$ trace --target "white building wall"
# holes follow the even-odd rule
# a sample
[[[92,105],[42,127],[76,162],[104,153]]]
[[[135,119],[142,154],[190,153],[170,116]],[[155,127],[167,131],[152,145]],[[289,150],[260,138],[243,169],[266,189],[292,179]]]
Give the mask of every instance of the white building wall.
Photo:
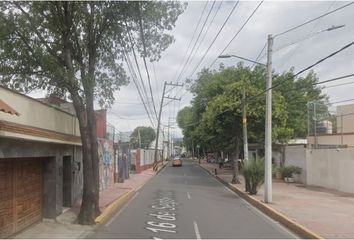
[[[306,150],[306,167],[307,171],[306,176],[308,185],[320,186],[337,190],[350,193],[354,193],[354,176],[353,172],[354,168],[354,148],[349,148],[347,149],[310,149]]]

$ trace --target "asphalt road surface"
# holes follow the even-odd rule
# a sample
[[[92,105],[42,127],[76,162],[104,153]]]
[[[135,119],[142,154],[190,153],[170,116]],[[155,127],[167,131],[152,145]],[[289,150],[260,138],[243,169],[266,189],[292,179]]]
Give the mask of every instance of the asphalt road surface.
[[[96,229],[88,238],[142,238],[147,239],[151,238],[162,239],[168,238],[179,239],[183,238],[192,239],[220,238],[224,239],[247,238],[277,239],[298,238],[294,234],[253,207],[223,185],[190,160],[183,160],[183,167],[173,167],[169,165],[143,187],[121,210],[114,214],[110,220]]]

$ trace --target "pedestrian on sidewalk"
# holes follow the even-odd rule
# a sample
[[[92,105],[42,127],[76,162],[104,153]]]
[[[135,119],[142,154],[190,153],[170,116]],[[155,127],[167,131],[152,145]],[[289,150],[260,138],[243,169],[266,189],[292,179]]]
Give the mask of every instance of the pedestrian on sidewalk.
[[[221,158],[220,157],[218,161],[219,167],[219,169],[222,169],[223,167],[223,159]]]

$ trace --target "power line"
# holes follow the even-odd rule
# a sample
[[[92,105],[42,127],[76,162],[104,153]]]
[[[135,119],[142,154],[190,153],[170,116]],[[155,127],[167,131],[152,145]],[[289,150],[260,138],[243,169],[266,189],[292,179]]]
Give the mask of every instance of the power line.
[[[129,57],[126,56],[126,61],[133,80],[133,82],[135,85],[138,91],[138,93],[143,104],[145,110],[147,114],[152,126],[154,126],[154,123],[151,117],[147,107],[144,101],[144,97],[142,95],[141,90],[137,82],[137,78],[136,75],[133,70],[131,64]]]
[[[176,81],[178,82],[187,68],[190,58],[191,60],[192,54],[194,58],[195,53],[194,55],[193,53],[195,48],[202,33],[208,20],[211,13],[214,7],[216,0],[214,0],[212,5],[205,19],[197,37],[189,55],[186,62],[185,63]]]
[[[278,34],[274,35],[274,38],[285,34],[301,27],[313,22],[317,20],[333,13],[340,10],[353,4],[354,4],[354,2],[351,2],[345,5],[335,9],[331,11],[321,15],[313,19],[307,21],[299,25],[293,27],[285,31]]]
[[[313,86],[323,84],[330,82],[332,82],[348,78],[353,77],[354,77],[354,73],[352,74],[345,75],[343,76],[337,77],[322,81],[313,83],[311,85]],[[300,90],[304,88],[307,88],[305,87],[301,87],[297,88],[289,89],[283,92],[283,93],[292,92],[290,91]]]
[[[173,79],[176,79],[177,74],[180,70],[179,69],[181,69],[182,71],[183,64],[188,53],[192,43],[195,35],[200,24],[202,17],[204,14],[206,8],[208,4],[208,0],[205,4],[201,14],[199,18],[196,26],[193,32],[193,34],[191,40],[190,40],[186,51],[182,59],[180,66],[177,71],[175,73]]]
[[[235,10],[239,3],[239,1],[238,0],[232,9],[224,22],[216,35],[213,39],[207,50],[206,50],[204,54],[194,69],[193,68],[192,74],[189,75],[192,76],[196,70],[200,65],[211,48],[220,34],[223,29],[227,23],[229,19]]]
[[[157,77],[156,73],[155,66],[154,62],[152,62],[153,69],[155,82],[155,88],[156,92],[159,92],[158,83]]]
[[[300,44],[296,46],[297,47],[293,49],[291,54],[287,59],[287,61],[283,61],[282,63],[279,67],[283,66],[284,64],[285,63],[291,59],[297,51],[303,44],[305,42],[301,42]],[[324,19],[322,18],[320,19],[318,19],[317,23],[314,25],[312,29],[308,32],[307,36],[310,36],[312,33],[321,22]],[[333,1],[329,7],[328,8],[326,12],[329,12],[332,7],[336,1]]]
[[[251,100],[260,96],[270,90],[278,87],[286,82],[286,80],[297,77],[297,76],[310,69],[319,64],[332,57],[346,49],[353,45],[354,45],[354,41],[344,46],[340,49],[319,60],[313,64],[301,70],[292,76],[292,77],[285,80],[276,84],[271,87],[266,89],[260,93],[255,96],[251,98]]]
[[[144,82],[139,65],[135,51],[134,46],[131,35],[130,30],[130,29],[126,22],[126,26],[129,28],[128,31],[128,37],[130,44],[130,46],[132,50],[134,59],[139,75],[141,84],[142,84],[142,92],[146,99],[148,103],[147,105],[150,111],[153,112],[148,96],[148,95]]]
[[[354,99],[345,99],[347,100],[343,100],[332,102],[329,103],[331,104],[336,104],[345,102],[354,101]]]
[[[150,76],[147,65],[146,60],[146,49],[145,40],[144,36],[142,19],[141,15],[139,2],[137,2],[138,6],[139,24],[140,32],[142,40],[143,50],[143,59],[144,65],[146,72],[148,80],[149,90],[150,90],[150,94],[152,101],[153,108],[155,115],[155,116],[157,120],[157,113],[153,96],[151,84]]]
[[[145,110],[147,114],[152,126],[155,126],[153,121],[151,117],[147,107],[144,101],[144,98],[142,94],[141,90],[138,84],[137,77],[134,70],[129,56],[126,51],[125,47],[123,47],[123,51],[126,62],[127,63],[128,69],[132,77],[133,82],[135,85],[138,91],[138,93],[143,104]]]
[[[354,73],[352,74],[345,75],[343,76],[337,77],[322,81],[315,83],[311,84],[313,85],[317,85],[326,83],[336,81],[343,79],[349,78],[350,77],[354,77]],[[182,126],[179,127],[182,128],[190,126],[193,126],[198,124],[202,121],[200,119],[199,121]],[[219,113],[214,117],[216,117],[222,114],[232,110],[233,109],[229,108]],[[302,88],[297,88],[291,89],[285,92],[300,90],[306,87],[300,87]],[[243,102],[242,102],[238,105],[242,106]],[[345,100],[343,101],[347,101],[349,100]],[[247,99],[246,102],[247,104]]]
[[[209,31],[211,26],[215,19],[215,18],[217,15],[220,9],[223,2],[223,0],[221,0],[219,5],[213,16],[212,20],[210,21],[206,31],[198,45],[198,46],[196,50],[197,53],[202,43],[207,35],[207,34]]]
[[[334,87],[342,86],[347,85],[354,84],[354,82],[347,82],[349,83],[335,84],[337,85],[324,86],[326,89]]]
[[[231,44],[234,40],[244,28],[256,12],[262,4],[263,2],[262,0],[253,11],[251,14],[244,23],[241,27],[232,38],[221,52],[218,56],[222,55],[225,51]],[[212,67],[217,60],[219,58],[216,58],[209,67],[209,69]]]

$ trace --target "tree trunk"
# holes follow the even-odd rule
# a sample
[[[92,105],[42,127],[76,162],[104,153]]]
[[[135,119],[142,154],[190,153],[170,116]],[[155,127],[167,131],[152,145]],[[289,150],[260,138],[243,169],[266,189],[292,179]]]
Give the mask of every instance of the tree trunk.
[[[238,177],[238,159],[240,151],[240,142],[238,137],[236,137],[235,145],[236,145],[235,151],[232,162],[232,172],[233,174],[231,182],[233,184],[240,184],[240,181]],[[235,163],[236,160],[236,165]]]
[[[88,101],[87,106],[88,126],[91,149],[92,167],[94,183],[95,193],[95,216],[97,216],[100,214],[99,203],[99,181],[100,183],[99,174],[99,164],[98,147],[96,125],[96,119],[94,110],[93,105],[93,95],[86,101]]]
[[[77,94],[73,93],[71,94],[73,102],[77,115],[79,123],[81,139],[82,143],[83,171],[83,191],[82,202],[78,219],[78,223],[87,225],[95,223],[95,219],[99,213],[99,183],[98,160],[97,137],[95,137],[96,134],[95,119],[91,117],[95,115],[88,112],[90,111],[85,110],[85,106],[82,104],[81,99]],[[94,137],[96,139],[91,139]],[[92,133],[94,130],[94,134]]]

